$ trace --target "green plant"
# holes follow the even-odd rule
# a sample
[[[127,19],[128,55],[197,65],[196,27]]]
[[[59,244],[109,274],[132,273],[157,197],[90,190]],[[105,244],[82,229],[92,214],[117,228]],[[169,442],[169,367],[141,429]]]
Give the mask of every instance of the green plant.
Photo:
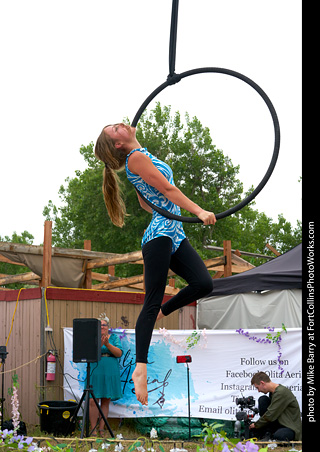
[[[4,429],[2,432],[0,429],[0,448],[4,448],[4,450],[11,449],[16,449],[31,452],[35,451],[35,447],[32,443],[33,439],[32,437],[25,438],[25,437],[21,435],[17,435],[16,431],[12,430]]]
[[[199,342],[201,335],[200,337],[200,333],[201,332],[195,331],[186,339],[187,345],[187,349],[189,349],[195,346]]]
[[[159,448],[160,452],[165,452],[164,448],[161,444],[159,440],[157,440],[157,432],[155,428],[152,428],[150,432],[150,439],[145,437],[140,437],[128,448],[128,452],[133,452],[136,448],[138,452],[143,452],[147,451],[154,452]]]
[[[213,452],[217,451],[226,452],[230,451],[237,452],[268,452],[268,447],[263,448],[259,449],[259,447],[252,439],[243,442],[239,442],[235,445],[228,439],[224,431],[217,432],[217,429],[223,427],[223,424],[215,423],[211,424],[205,423],[202,432],[199,436],[203,438],[204,442],[203,446],[197,446],[197,452]]]

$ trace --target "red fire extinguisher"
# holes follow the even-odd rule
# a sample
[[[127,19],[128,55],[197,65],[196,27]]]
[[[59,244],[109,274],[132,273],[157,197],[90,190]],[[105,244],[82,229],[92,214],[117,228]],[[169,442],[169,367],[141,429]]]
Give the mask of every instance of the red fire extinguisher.
[[[47,360],[46,358],[47,364],[46,379],[47,381],[51,381],[55,380],[56,364],[56,358],[54,353],[55,352],[50,350],[48,351]]]

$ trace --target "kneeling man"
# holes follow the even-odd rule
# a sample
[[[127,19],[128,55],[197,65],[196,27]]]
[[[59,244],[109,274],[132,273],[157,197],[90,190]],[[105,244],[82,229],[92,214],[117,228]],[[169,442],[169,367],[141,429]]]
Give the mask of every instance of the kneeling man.
[[[263,372],[258,372],[251,378],[251,383],[258,391],[268,395],[261,396],[258,401],[259,413],[260,417],[257,422],[251,424],[249,427],[257,437],[267,439],[274,439],[280,441],[300,441],[302,426],[300,409],[297,400],[291,391],[283,385],[272,382],[267,374]]]

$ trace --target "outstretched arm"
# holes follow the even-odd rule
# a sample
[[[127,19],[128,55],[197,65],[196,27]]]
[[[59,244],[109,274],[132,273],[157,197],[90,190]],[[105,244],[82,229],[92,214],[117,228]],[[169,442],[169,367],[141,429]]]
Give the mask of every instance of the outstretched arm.
[[[213,212],[206,211],[192,201],[186,196],[176,187],[170,184],[169,182],[153,164],[149,157],[139,152],[135,152],[130,157],[128,164],[130,171],[139,176],[148,184],[154,187],[168,199],[175,204],[195,215],[202,220],[205,225],[211,224],[215,225],[216,219]],[[142,205],[141,202],[143,202],[140,197],[139,201],[141,206],[146,210],[151,211],[143,207],[147,204]]]

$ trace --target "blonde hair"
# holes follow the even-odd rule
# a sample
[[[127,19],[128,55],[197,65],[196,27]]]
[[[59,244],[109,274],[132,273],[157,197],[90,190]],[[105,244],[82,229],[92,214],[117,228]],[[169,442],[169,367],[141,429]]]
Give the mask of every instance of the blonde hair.
[[[105,167],[103,171],[103,179],[102,190],[106,207],[112,223],[119,227],[123,227],[126,214],[126,208],[122,196],[119,177],[116,172],[124,169],[127,155],[126,152],[115,147],[114,141],[108,136],[103,129],[96,142],[95,151],[95,156],[105,164]]]

